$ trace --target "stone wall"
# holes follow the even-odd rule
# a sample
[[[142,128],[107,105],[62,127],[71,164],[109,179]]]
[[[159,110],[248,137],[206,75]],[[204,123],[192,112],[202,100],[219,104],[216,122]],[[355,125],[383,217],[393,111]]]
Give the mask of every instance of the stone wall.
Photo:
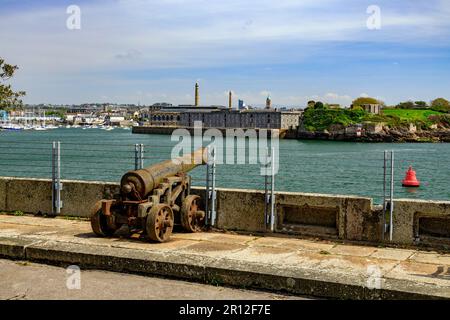
[[[332,195],[286,192],[276,192],[276,232],[294,235],[305,235],[317,237],[370,242],[382,242],[382,210],[373,206],[371,198],[342,195]],[[426,201],[399,199],[394,202],[394,228],[393,239],[394,243],[411,245],[419,242],[435,245],[450,244],[450,202],[440,201]],[[264,218],[265,198],[263,191],[235,189],[217,189],[217,225],[219,229],[240,231],[254,233],[263,233],[267,231]],[[34,213],[51,214],[51,181],[46,179],[14,178],[0,178],[0,211],[22,211],[26,213]],[[88,217],[94,202],[104,198],[110,198],[119,191],[119,184],[110,182],[72,181],[64,181],[61,196],[63,203],[61,215]],[[192,192],[203,196],[205,189],[193,187]]]
[[[429,201],[407,200],[403,199],[394,201],[394,230],[393,239],[396,243],[409,244],[415,241],[423,243],[424,242],[431,244],[450,244],[450,201]]]
[[[52,210],[51,201],[52,201],[51,180],[47,179],[15,178],[9,178],[0,178],[0,211],[21,211],[27,213],[34,213],[51,214]],[[111,198],[113,194],[119,192],[119,185],[116,183],[68,180],[62,180],[63,186],[61,193],[61,197],[63,204],[61,211],[61,215],[75,216],[80,217],[88,217],[90,214],[90,210],[94,203],[100,199],[105,198]]]

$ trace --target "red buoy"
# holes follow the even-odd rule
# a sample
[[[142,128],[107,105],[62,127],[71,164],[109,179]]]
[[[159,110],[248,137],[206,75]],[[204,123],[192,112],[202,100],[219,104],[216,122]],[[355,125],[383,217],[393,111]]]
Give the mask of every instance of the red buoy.
[[[405,187],[418,187],[420,186],[420,182],[418,181],[416,177],[416,173],[412,168],[412,166],[410,166],[406,173],[405,179],[402,181],[402,185]]]

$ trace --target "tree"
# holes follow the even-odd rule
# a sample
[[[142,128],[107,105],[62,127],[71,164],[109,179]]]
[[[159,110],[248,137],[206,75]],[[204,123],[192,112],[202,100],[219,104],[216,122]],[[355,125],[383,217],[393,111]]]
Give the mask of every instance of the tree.
[[[415,103],[416,107],[426,109],[424,108],[428,108],[428,106],[427,102],[423,101],[415,101]]]
[[[19,98],[25,95],[25,92],[23,91],[14,92],[10,85],[3,84],[13,76],[18,67],[14,65],[7,64],[1,57],[0,59],[0,109],[4,109],[8,107],[18,107],[22,106],[22,100]]]
[[[314,109],[324,109],[324,104],[321,102],[319,101],[314,104]]]
[[[414,102],[410,101],[405,101],[407,102],[402,102],[396,105],[396,108],[405,109],[414,109],[415,105]]]
[[[310,108],[314,108],[315,102],[316,101],[311,100],[309,102],[308,100],[307,107]]]
[[[437,98],[431,102],[431,109],[435,111],[446,112],[450,111],[450,105],[449,101],[443,98]]]
[[[409,101],[401,102],[395,106],[396,108],[403,109],[427,109],[428,107],[427,103],[424,101],[416,101],[414,102],[410,100]]]
[[[382,104],[377,99],[369,97],[360,97],[356,99],[355,99],[352,104],[353,107],[361,106],[367,104]]]

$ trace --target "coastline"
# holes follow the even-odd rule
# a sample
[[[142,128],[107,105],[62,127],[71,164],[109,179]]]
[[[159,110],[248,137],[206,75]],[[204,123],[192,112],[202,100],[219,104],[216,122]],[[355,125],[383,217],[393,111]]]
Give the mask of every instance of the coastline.
[[[390,143],[445,143],[450,142],[450,129],[423,130],[414,132],[404,129],[392,129],[387,131],[373,132],[362,132],[360,136],[355,132],[348,133],[344,130],[315,132],[291,130],[279,130],[279,136],[281,139],[296,140],[312,140],[339,141],[373,143],[381,143],[385,142]],[[133,134],[160,134],[171,135],[174,130],[179,129],[186,129],[192,133],[193,128],[172,127],[140,126],[135,126],[131,129]],[[204,132],[208,128],[203,128]],[[225,132],[225,129],[220,130]]]
[[[391,130],[388,132],[368,133],[364,133],[359,136],[353,134],[323,132],[318,132],[298,131],[297,138],[301,140],[316,140],[339,141],[375,143],[446,143],[450,142],[450,130],[436,130],[411,132],[400,130]]]

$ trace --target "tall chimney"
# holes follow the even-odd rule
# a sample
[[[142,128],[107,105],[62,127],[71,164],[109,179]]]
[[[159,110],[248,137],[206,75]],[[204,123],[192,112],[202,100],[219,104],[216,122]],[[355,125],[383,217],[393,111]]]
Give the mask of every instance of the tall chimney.
[[[199,86],[198,82],[196,82],[195,87],[195,105],[196,107],[199,106]]]
[[[232,91],[229,91],[229,110],[233,109],[232,108]]]
[[[270,95],[269,94],[266,100],[266,109],[271,109],[272,107],[272,103]]]

